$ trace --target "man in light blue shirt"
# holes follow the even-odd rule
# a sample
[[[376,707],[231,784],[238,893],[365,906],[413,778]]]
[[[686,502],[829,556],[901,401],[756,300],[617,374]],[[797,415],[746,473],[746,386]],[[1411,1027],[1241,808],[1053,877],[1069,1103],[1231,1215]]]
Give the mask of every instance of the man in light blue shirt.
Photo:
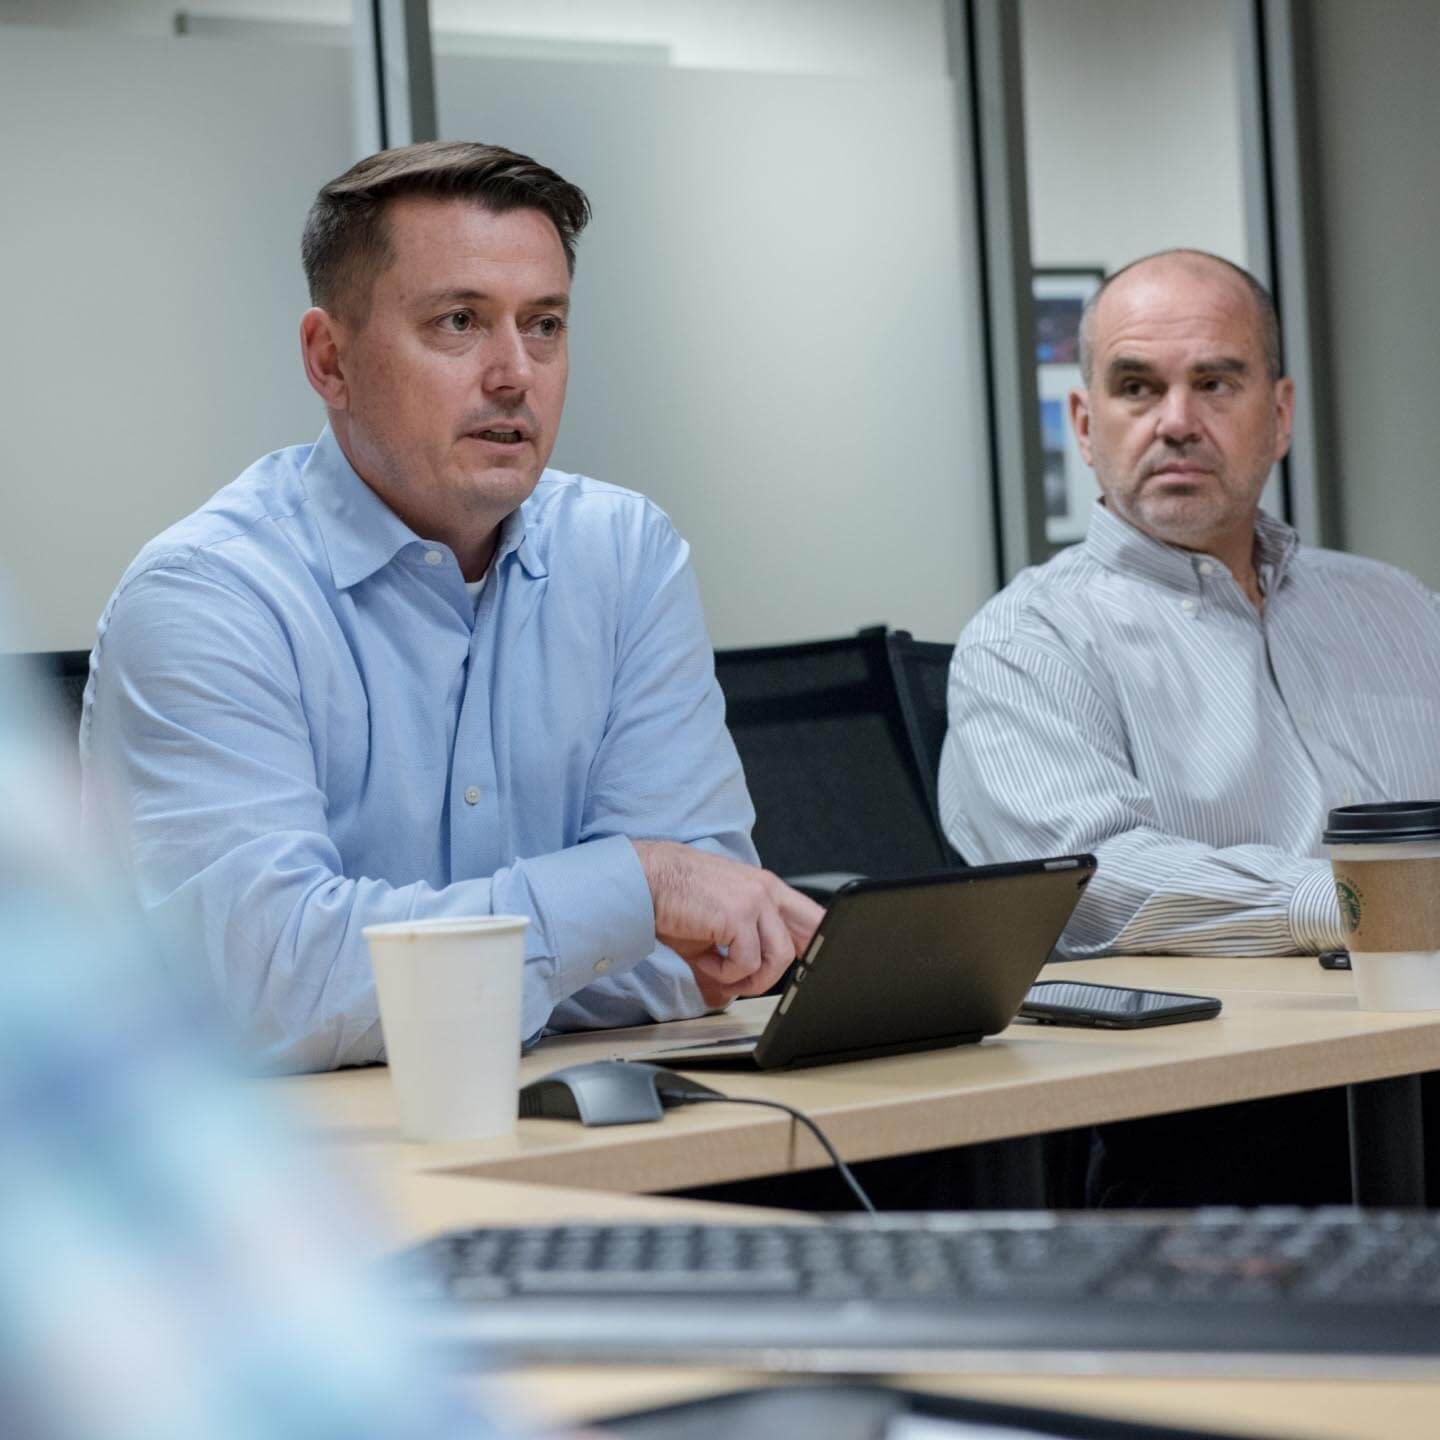
[[[566,325],[575,240],[589,216],[584,194],[538,163],[493,146],[438,142],[370,156],[319,192],[302,247],[314,307],[301,320],[303,364],[329,418],[318,443],[272,453],[140,552],[101,617],[82,723],[87,811],[128,845],[140,900],[214,986],[260,1064],[304,1071],[379,1060],[384,1051],[363,925],[415,917],[506,912],[529,917],[523,1033],[683,1017],[768,988],[814,931],[820,908],[754,865],[749,797],[725,721],[687,547],[660,511],[636,493],[547,469],[567,382]]]

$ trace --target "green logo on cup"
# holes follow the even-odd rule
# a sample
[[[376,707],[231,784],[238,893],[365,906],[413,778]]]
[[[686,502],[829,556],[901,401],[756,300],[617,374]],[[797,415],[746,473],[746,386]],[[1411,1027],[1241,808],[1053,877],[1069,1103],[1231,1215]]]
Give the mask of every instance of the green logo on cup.
[[[1335,884],[1336,896],[1341,915],[1342,925],[1347,935],[1352,935],[1358,930],[1360,922],[1360,898],[1358,892],[1344,881],[1336,880]]]

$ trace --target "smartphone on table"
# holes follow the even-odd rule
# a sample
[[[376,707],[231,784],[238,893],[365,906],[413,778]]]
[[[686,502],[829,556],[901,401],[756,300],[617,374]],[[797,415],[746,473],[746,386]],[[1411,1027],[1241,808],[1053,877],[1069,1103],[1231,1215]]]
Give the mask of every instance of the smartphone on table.
[[[1179,993],[1163,992],[1086,982],[1044,981],[1032,985],[1019,1009],[1018,1016],[1042,1023],[1124,1029],[1139,1028],[1211,1018],[1219,1014],[1222,1005],[1218,998]]]

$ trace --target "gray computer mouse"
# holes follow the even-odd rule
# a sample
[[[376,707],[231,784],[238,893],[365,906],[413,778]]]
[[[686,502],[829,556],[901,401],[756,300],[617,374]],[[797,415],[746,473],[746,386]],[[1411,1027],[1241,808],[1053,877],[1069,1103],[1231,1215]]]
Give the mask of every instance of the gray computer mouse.
[[[684,1103],[683,1094],[719,1095],[717,1091],[670,1070],[648,1064],[618,1060],[606,1060],[568,1066],[525,1085],[519,1092],[519,1118],[577,1118],[587,1127],[659,1121],[665,1109]]]

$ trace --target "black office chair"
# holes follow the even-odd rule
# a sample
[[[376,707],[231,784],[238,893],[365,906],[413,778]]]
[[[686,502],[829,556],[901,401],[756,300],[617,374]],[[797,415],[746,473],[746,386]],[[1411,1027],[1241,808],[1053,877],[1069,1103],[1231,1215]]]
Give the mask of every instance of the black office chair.
[[[950,644],[919,641],[903,630],[887,636],[887,647],[913,753],[918,767],[930,778],[926,793],[938,831],[943,835],[938,806],[938,777],[941,753],[948,726],[947,706],[949,669],[954,647]],[[1089,1127],[1080,1130],[1057,1132],[1037,1138],[1030,1146],[1018,1144],[1011,1149],[1014,1157],[998,1166],[1000,1194],[1017,1193],[1004,1187],[1016,1185],[1022,1197],[1043,1186],[1049,1204],[1078,1209],[1085,1203],[1086,1179],[1092,1143]],[[954,863],[964,864],[961,854],[946,843]]]
[[[753,836],[763,864],[822,901],[840,877],[815,872],[848,872],[883,878],[950,868],[959,862],[939,827],[935,791],[939,749],[944,737],[945,669],[950,647],[925,644],[877,625],[844,639],[716,652],[716,674],[727,701],[727,721],[739,751],[757,816]],[[959,1162],[969,1175],[967,1192],[973,1203],[1014,1209],[1034,1205],[1047,1194],[1041,1143],[1028,1138],[976,1147],[972,1161]],[[781,1186],[758,1182],[734,1187],[734,1198],[776,1204],[809,1204]]]
[[[828,871],[883,877],[947,868],[954,860],[935,819],[932,776],[922,772],[910,738],[882,625],[842,639],[716,652],[716,674],[727,702],[727,722],[738,748],[757,815],[753,837],[764,865],[782,875],[797,878]],[[823,884],[804,887],[824,891]]]
[[[77,746],[84,691],[88,675],[89,651],[55,651],[0,655],[0,682],[8,688],[25,684],[62,730],[72,748]]]
[[[910,746],[919,772],[927,779],[925,794],[937,833],[944,835],[939,809],[937,788],[941,753],[948,726],[947,704],[949,667],[954,648],[952,644],[916,640],[903,629],[887,636],[887,651]],[[946,841],[947,851],[953,863],[963,864],[963,857]]]

